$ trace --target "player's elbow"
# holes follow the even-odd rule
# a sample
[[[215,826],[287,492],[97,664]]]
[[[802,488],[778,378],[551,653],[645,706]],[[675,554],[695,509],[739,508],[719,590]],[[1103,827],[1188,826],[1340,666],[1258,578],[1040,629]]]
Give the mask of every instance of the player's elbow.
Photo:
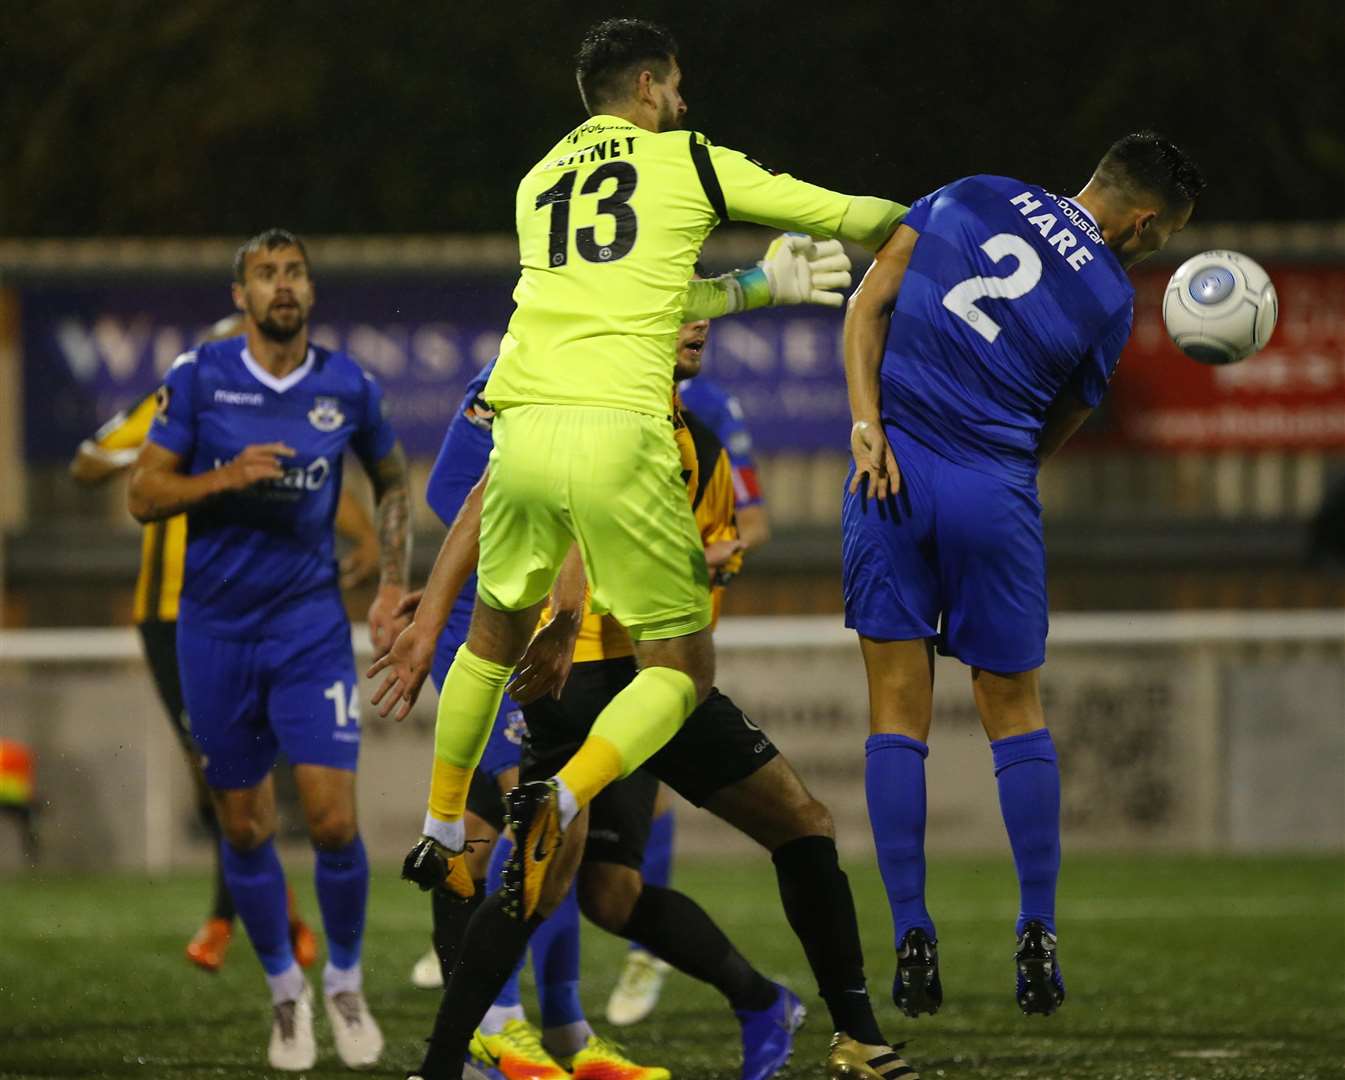
[[[93,486],[106,479],[110,475],[110,471],[89,448],[90,444],[86,441],[80,445],[76,455],[70,463],[68,471],[72,480],[82,486]]]
[[[149,524],[159,519],[162,515],[158,513],[154,501],[149,492],[141,470],[137,469],[132,474],[127,491],[127,508],[132,517],[141,524]]]

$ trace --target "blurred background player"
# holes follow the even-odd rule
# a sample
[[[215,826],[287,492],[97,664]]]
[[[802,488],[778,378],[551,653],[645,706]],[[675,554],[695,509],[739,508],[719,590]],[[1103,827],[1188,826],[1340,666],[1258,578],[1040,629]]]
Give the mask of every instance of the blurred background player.
[[[725,451],[730,467],[737,539],[743,551],[762,546],[770,537],[769,519],[754,460],[752,440],[739,400],[703,372],[702,367],[709,334],[709,320],[684,325],[679,337],[675,377],[684,412],[709,427]],[[655,1008],[670,967],[634,941],[605,1008],[607,1020],[617,1026],[631,1025],[647,1017]],[[646,883],[666,888],[670,883],[676,832],[676,819],[671,791],[660,784],[641,874]],[[697,263],[698,278],[709,276]]]
[[[221,968],[232,938],[235,909],[223,877],[219,851],[220,831],[183,701],[177,658],[176,626],[186,547],[186,514],[145,525],[142,536],[141,563],[134,595],[133,612],[151,676],[183,750],[193,781],[199,818],[213,841],[211,846],[215,869],[212,912],[188,943],[184,952],[190,961],[208,972]],[[147,436],[155,414],[156,396],[153,392],[104,423],[92,437],[83,441],[70,465],[70,477],[83,486],[97,486],[130,468]],[[341,587],[349,589],[363,582],[377,569],[378,543],[370,519],[358,501],[343,488],[337,510],[336,531],[351,546],[341,565]],[[297,911],[292,889],[288,892],[291,941],[296,960],[307,969],[317,957],[317,940]],[[239,335],[243,329],[243,318],[237,314],[217,321],[203,341],[219,341]]]
[[[868,678],[871,730],[866,746],[866,792],[880,867],[892,911],[897,957],[893,1001],[910,1016],[938,1011],[942,998],[934,923],[924,902],[925,761],[932,710],[934,648],[971,666],[974,701],[991,746],[1002,811],[1020,883],[1016,962],[1018,1005],[1027,1013],[1052,1013],[1064,999],[1065,987],[1056,953],[1055,896],[1060,860],[1060,775],[1038,688],[1048,625],[1044,545],[1036,483],[1039,466],[1060,448],[1101,401],[1131,329],[1133,290],[1125,271],[1160,248],[1187,222],[1205,182],[1198,169],[1173,143],[1145,132],[1116,141],[1079,195],[1064,198],[1019,180],[990,176],[964,177],[917,201],[850,300],[843,338],[855,457],[842,506],[846,625],[857,630]]]
[[[339,593],[333,529],[344,452],[352,449],[373,481],[380,552],[380,584],[368,617],[376,648],[388,641],[407,576],[409,503],[404,456],[383,413],[381,390],[348,355],[308,344],[307,321],[315,296],[306,251],[296,236],[274,228],[249,240],[235,255],[233,299],[244,316],[244,335],[187,352],[172,366],[159,393],[158,412],[133,472],[127,497],[134,517],[146,523],[188,513],[187,551],[178,625],[178,652],[185,701],[223,832],[221,853],[227,887],[267,975],[274,1015],[268,1058],[273,1068],[310,1069],[316,1060],[311,991],[293,955],[286,930],[284,874],[274,846],[275,812],[272,770],[280,749],[291,764],[316,855],[315,883],[328,943],[323,997],[339,1056],[351,1068],[376,1063],[384,1041],[363,997],[360,960],[370,871],[356,820],[354,780],[360,742],[358,700],[350,628]]]

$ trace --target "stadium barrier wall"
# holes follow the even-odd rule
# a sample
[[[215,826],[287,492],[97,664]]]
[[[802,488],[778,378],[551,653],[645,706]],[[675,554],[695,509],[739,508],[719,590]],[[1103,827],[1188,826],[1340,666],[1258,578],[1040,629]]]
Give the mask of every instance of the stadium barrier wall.
[[[1065,843],[1069,850],[1266,851],[1345,850],[1345,611],[1063,614],[1054,619],[1042,691],[1063,767]],[[193,814],[190,782],[130,629],[0,631],[0,737],[27,744],[35,752],[40,863],[44,868],[161,869],[204,862],[207,842]],[[727,618],[719,628],[719,683],[786,752],[816,796],[831,806],[842,848],[855,857],[871,852],[862,780],[867,695],[858,648],[837,617]],[[967,669],[954,660],[938,660],[935,719],[928,765],[930,850],[944,852],[1006,850],[990,756],[973,706]],[[362,688],[364,737],[359,788],[362,830],[373,857],[385,863],[399,859],[418,828],[428,781],[434,711],[431,692],[401,725],[374,716]],[[724,854],[752,847],[709,815],[682,808],[679,851]],[[0,868],[22,866],[21,832],[0,817]],[[292,810],[283,835],[301,844],[302,820]],[[361,663],[368,658],[366,627],[354,634]]]

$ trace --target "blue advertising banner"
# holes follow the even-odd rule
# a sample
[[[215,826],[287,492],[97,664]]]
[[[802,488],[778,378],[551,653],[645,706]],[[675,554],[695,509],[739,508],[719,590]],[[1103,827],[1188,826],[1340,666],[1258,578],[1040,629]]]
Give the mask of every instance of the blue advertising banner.
[[[211,324],[232,311],[228,289],[220,284],[130,282],[72,286],[21,287],[26,456],[31,462],[64,460],[106,419],[152,390],[175,357],[201,339]],[[367,282],[321,280],[311,323],[314,341],[348,351],[383,384],[392,420],[409,454],[429,457],[436,452],[454,408],[471,376],[493,357],[512,310],[512,280],[378,280]],[[840,344],[841,314],[817,308],[790,308],[722,319],[712,326],[704,371],[739,398],[760,451],[844,449],[849,425]]]

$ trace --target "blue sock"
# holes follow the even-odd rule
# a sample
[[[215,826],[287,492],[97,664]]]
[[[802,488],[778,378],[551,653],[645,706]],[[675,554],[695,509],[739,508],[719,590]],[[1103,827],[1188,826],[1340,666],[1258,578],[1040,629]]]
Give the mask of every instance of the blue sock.
[[[579,909],[573,884],[561,905],[535,930],[529,942],[540,1002],[541,1023],[543,1028],[561,1027],[586,1019],[579,998],[580,933]]]
[[[492,895],[502,887],[503,869],[513,848],[512,843],[503,833],[498,840],[488,865],[486,884],[487,895]],[[521,1004],[521,995],[519,981],[525,957],[521,956],[517,965],[502,988],[494,1003],[498,1006],[517,1006]]]
[[[329,963],[335,968],[347,970],[357,967],[360,961],[369,886],[369,867],[362,839],[358,834],[347,846],[338,850],[316,850],[315,887],[327,939]]]
[[[1021,934],[1024,925],[1031,920],[1040,920],[1050,932],[1055,933],[1055,894],[1061,859],[1060,832],[1061,783],[1056,752],[1049,731],[1043,729],[994,741],[991,745],[1002,814],[1012,849],[1020,885],[1020,911],[1015,932]]]
[[[295,964],[290,939],[285,878],[273,841],[270,837],[263,844],[250,851],[239,851],[223,839],[220,846],[222,867],[230,895],[266,974],[274,977],[287,971]]]
[[[641,874],[645,883],[664,888],[669,886],[675,834],[675,812],[671,808],[653,819],[645,850]],[[639,942],[631,941],[628,947],[632,950],[642,950],[643,946]]]
[[[896,946],[909,929],[920,927],[936,938],[934,925],[925,904],[925,865],[924,842],[927,809],[926,804],[925,760],[929,750],[925,743],[900,734],[874,734],[866,740],[865,784],[869,815],[880,869],[892,914]]]
[[[645,883],[667,889],[670,882],[676,823],[674,812],[671,808],[653,819],[644,854],[642,877]]]

